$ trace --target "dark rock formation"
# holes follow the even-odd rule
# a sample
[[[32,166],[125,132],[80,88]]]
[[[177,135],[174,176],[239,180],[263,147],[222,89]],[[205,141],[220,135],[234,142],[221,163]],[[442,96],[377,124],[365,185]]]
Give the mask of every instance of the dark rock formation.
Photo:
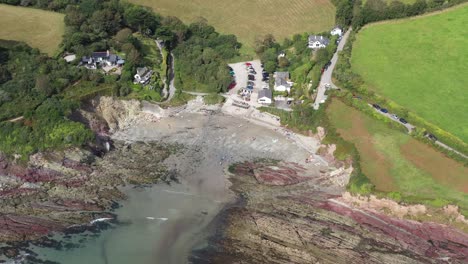
[[[94,219],[104,217],[114,217],[107,212],[116,207],[116,202],[126,197],[117,187],[130,183],[138,185],[170,180],[165,168],[161,163],[176,149],[154,143],[137,143],[129,145],[117,142],[115,149],[102,158],[96,157],[90,152],[84,150],[72,149],[60,152],[41,153],[33,155],[27,164],[20,164],[8,161],[6,157],[0,156],[0,213],[0,242],[15,241],[21,241],[41,238],[52,231],[65,231],[74,232],[69,228],[83,230],[76,225],[87,225]],[[3,250],[4,254],[12,252]]]
[[[360,209],[356,209],[335,199],[339,193],[332,187],[313,179],[306,181],[287,168],[295,168],[297,164],[275,164],[284,175],[276,175],[259,180],[256,171],[271,172],[271,162],[253,164],[248,163],[238,164],[229,170],[235,174],[231,176],[232,189],[240,195],[243,205],[230,207],[224,212],[218,232],[212,239],[209,246],[202,250],[194,252],[191,261],[195,263],[347,263],[468,263],[468,235],[447,226],[431,223],[421,223],[414,221],[394,218]],[[288,184],[281,187],[271,186],[271,180],[276,184]],[[298,184],[290,185],[293,181]]]

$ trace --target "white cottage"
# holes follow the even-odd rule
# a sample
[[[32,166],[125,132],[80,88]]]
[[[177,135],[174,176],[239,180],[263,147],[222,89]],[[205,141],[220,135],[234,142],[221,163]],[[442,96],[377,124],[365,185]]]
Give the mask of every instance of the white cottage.
[[[330,42],[331,41],[327,38],[322,36],[313,35],[310,35],[308,39],[308,47],[312,49],[316,49],[325,48]]]
[[[268,104],[268,105],[272,103],[272,93],[270,89],[269,89],[263,88],[265,89],[260,90],[258,94],[258,97],[257,102],[261,104]]]
[[[293,84],[294,83],[289,80],[289,72],[275,72],[274,75],[275,79],[275,83],[274,90],[276,91],[283,92],[287,91],[289,93]]]
[[[334,36],[336,35],[337,36],[341,37],[343,33],[343,29],[337,26],[331,30],[330,34]]]

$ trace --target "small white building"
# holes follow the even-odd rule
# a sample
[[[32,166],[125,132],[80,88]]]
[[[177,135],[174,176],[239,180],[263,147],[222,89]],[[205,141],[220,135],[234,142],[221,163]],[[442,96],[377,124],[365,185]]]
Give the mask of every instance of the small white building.
[[[289,93],[291,89],[291,88],[294,83],[289,80],[289,72],[275,72],[274,75],[275,79],[275,83],[274,90],[279,92],[283,92],[287,91]]]
[[[138,83],[143,84],[147,83],[150,79],[153,73],[153,71],[148,69],[147,67],[140,67],[142,68],[137,68],[137,72],[134,76],[134,83]]]
[[[312,49],[318,49],[327,47],[330,42],[330,41],[328,38],[321,36],[314,35],[310,35],[308,39],[308,47]]]
[[[268,105],[272,103],[272,91],[270,89],[266,89],[266,88],[259,91],[258,96],[257,102],[261,104],[266,104]]]
[[[337,36],[341,37],[343,33],[343,29],[338,26],[337,26],[331,30],[330,34],[334,36],[336,35]]]

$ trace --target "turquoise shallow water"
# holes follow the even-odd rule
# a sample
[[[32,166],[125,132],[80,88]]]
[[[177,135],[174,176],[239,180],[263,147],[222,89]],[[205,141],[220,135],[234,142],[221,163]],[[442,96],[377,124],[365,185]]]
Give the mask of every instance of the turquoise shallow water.
[[[129,199],[122,202],[122,207],[115,211],[119,221],[126,224],[118,224],[113,228],[105,230],[98,235],[80,234],[66,239],[59,236],[54,237],[64,242],[69,241],[76,242],[82,240],[78,248],[57,250],[50,248],[39,248],[33,245],[30,249],[37,253],[39,259],[68,264],[81,264],[85,263],[100,264],[120,264],[137,263],[141,264],[160,263],[185,263],[191,249],[203,245],[206,234],[206,228],[222,207],[222,204],[208,197],[191,193],[189,189],[180,184],[170,186],[166,185],[159,185],[149,188],[126,189]]]

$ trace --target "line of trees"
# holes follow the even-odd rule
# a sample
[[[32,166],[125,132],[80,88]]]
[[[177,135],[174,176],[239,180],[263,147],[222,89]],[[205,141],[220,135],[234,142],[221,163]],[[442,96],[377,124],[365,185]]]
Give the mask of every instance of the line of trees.
[[[5,41],[0,41],[0,151],[10,154],[19,153],[25,156],[34,152],[45,149],[84,144],[93,138],[92,132],[80,124],[70,120],[66,117],[79,106],[79,96],[72,100],[66,96],[68,90],[86,85],[86,91],[100,90],[102,86],[109,87],[115,95],[124,96],[131,92],[130,86],[135,68],[146,64],[143,45],[133,33],[137,32],[151,38],[164,40],[166,47],[175,53],[177,66],[176,70],[178,85],[186,90],[199,88],[205,91],[216,92],[225,91],[231,81],[226,65],[227,61],[238,55],[240,46],[235,36],[219,34],[203,20],[187,26],[177,18],[160,16],[148,8],[117,0],[0,0],[0,3],[40,8],[65,13],[65,21],[66,28],[62,46],[63,51],[75,53],[78,58],[96,51],[111,49],[125,56],[126,62],[120,77],[106,76],[98,71],[92,71],[70,64],[59,58],[50,58],[46,55],[21,43]],[[23,115],[25,121],[16,123],[6,122],[6,120]]]
[[[381,0],[369,0],[365,1],[359,0],[333,0],[336,7],[336,23],[345,26],[352,25],[355,30],[356,30],[369,23],[384,20],[401,18],[414,16],[429,12],[447,8],[467,1],[468,0],[417,0],[411,4],[406,4],[396,0],[389,1]]]

